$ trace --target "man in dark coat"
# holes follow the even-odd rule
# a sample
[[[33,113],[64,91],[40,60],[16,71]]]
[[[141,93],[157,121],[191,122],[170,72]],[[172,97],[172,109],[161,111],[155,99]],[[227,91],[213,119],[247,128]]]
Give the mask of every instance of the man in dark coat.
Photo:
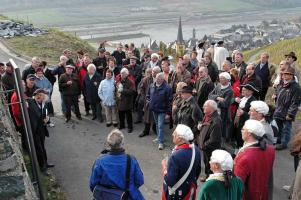
[[[93,59],[93,64],[96,66],[97,70],[96,70],[98,74],[102,74],[101,75],[103,74],[103,70],[106,68],[107,64],[105,54],[105,50],[106,49],[103,48],[99,49],[98,53],[99,55],[97,58]]]
[[[102,79],[101,75],[96,72],[96,68],[94,64],[89,64],[87,68],[88,71],[89,72],[84,75],[83,82],[82,94],[86,97],[86,100],[91,106],[93,117],[90,119],[93,120],[98,119],[101,124],[103,122],[102,113],[102,108],[98,94],[98,88],[100,83]]]
[[[125,58],[126,58],[125,53],[122,49],[123,49],[123,47],[120,43],[120,45],[118,45],[117,50],[114,51],[111,55],[112,57],[113,55],[116,60],[116,64],[118,67],[120,71],[122,68],[122,64]]]
[[[187,125],[195,135],[198,131],[197,127],[199,122],[203,121],[203,115],[198,104],[196,102],[192,95],[193,89],[191,86],[184,86],[182,90],[182,92],[181,96],[183,101],[180,108],[177,108],[173,110],[173,114],[172,118],[173,118],[175,124],[182,124]]]
[[[256,99],[253,95],[253,93],[258,91],[253,83],[246,83],[248,84],[241,85],[242,89],[242,94],[238,97],[235,98],[235,102],[236,103],[232,104],[237,106],[236,114],[234,116],[234,121],[233,132],[237,142],[234,154],[236,156],[240,148],[243,146],[244,142],[242,138],[241,130],[245,123],[249,118],[250,117],[249,113],[251,106],[251,102],[256,101]]]
[[[67,49],[66,48],[63,52],[63,55],[67,57],[67,61],[66,64],[69,65],[73,65],[71,66],[76,67],[76,65],[71,57],[71,51]]]
[[[48,111],[47,112],[48,107],[46,103],[45,102],[47,98],[43,89],[39,89],[34,92],[33,97],[34,98],[28,98],[26,99],[28,107],[28,110],[30,121],[33,137],[38,163],[41,169],[48,175],[47,168],[52,167],[54,167],[54,164],[50,163],[47,162],[47,155],[45,147],[45,136],[49,137],[49,132],[48,132],[46,124],[49,120]]]
[[[130,58],[129,73],[134,77],[135,81],[135,85],[138,85],[141,80],[142,76],[142,71],[139,65],[137,63],[136,65],[137,59],[137,57],[133,56],[131,57]]]
[[[22,75],[22,80],[26,81],[28,75],[31,74],[35,74],[35,70],[39,67],[40,63],[40,59],[37,57],[33,57],[32,60],[32,64],[30,65],[31,66],[23,70]]]
[[[77,118],[80,120],[82,120],[78,104],[78,100],[81,96],[81,86],[78,78],[76,74],[72,73],[74,68],[73,66],[67,64],[66,69],[66,73],[62,74],[60,78],[59,79],[59,89],[63,94],[64,101],[66,105],[66,117],[65,121],[68,122],[71,118],[71,106],[73,105],[75,109],[75,113]]]
[[[134,55],[137,59],[138,60],[140,61],[140,53],[139,49],[137,49],[134,45],[134,43],[131,43],[129,49],[130,47],[130,51],[131,49],[133,53],[133,57]]]
[[[246,69],[246,74],[240,80],[241,84],[246,84],[252,82],[255,86],[258,92],[254,92],[253,95],[257,100],[259,99],[259,95],[262,89],[262,82],[259,76],[255,73],[255,69],[253,65],[248,65]]]
[[[26,90],[25,94],[29,97],[32,97],[34,92],[38,89],[39,89],[35,84],[35,75],[31,74],[30,73],[27,77],[26,82]]]
[[[195,200],[196,196],[197,180],[201,172],[201,155],[199,150],[192,142],[194,136],[191,130],[187,125],[179,124],[173,134],[173,141],[176,145],[170,158],[169,159],[165,159],[161,162],[162,168],[162,173],[164,180],[162,196],[162,200],[176,199],[191,200]],[[178,188],[174,188],[181,179],[190,168],[191,164],[191,171],[181,185],[180,183]],[[192,157],[194,152],[194,158]]]
[[[214,89],[209,95],[209,99],[216,101],[217,103],[220,115],[223,122],[222,143],[222,149],[225,150],[225,145],[226,139],[229,139],[230,127],[232,121],[231,117],[230,106],[234,101],[234,92],[230,84],[231,77],[229,73],[225,72],[224,72],[219,75],[220,81],[220,85],[214,88]]]
[[[150,110],[146,103],[146,95],[149,89],[150,85],[154,83],[154,79],[155,79],[157,74],[160,73],[160,69],[159,67],[155,67],[152,71],[152,75],[151,77],[147,76],[146,77],[142,79],[142,82],[140,88],[141,98],[144,103],[144,117],[145,125],[144,130],[139,136],[140,138],[145,136],[148,135],[149,135],[151,124],[153,124],[152,128],[155,133],[157,133],[156,130],[156,126],[153,114]]]
[[[212,57],[208,55],[205,56],[206,63],[205,63],[208,70],[208,74],[210,77],[213,83],[215,83],[218,79],[218,69],[217,65],[213,60],[212,62]]]
[[[132,50],[128,50],[127,53],[127,57],[125,60],[124,58],[123,65],[129,65],[130,63],[130,58],[134,56],[134,54]],[[141,65],[141,61],[139,60],[138,59],[136,63],[139,65]],[[135,57],[137,58],[136,55]]]
[[[158,137],[154,140],[152,141],[155,143],[159,143],[158,149],[163,151],[164,145],[163,147],[164,141],[165,129],[164,125],[165,119],[170,119],[171,112],[172,96],[172,91],[170,87],[165,81],[165,77],[163,73],[162,72],[156,75],[156,82],[152,84],[151,85],[146,96],[147,105],[152,112],[153,112],[156,123],[156,127],[158,135]]]
[[[212,81],[211,80],[210,76],[208,76],[208,69],[205,67],[201,67],[198,72],[199,72],[199,77],[195,82],[194,86],[195,90],[195,99],[203,112],[203,107],[204,103],[208,100],[209,93],[210,94],[214,88],[214,85]]]
[[[183,60],[184,66],[190,73],[192,76],[193,74],[193,70],[197,67],[195,66],[190,62],[190,58],[189,54],[187,54],[183,56]]]
[[[246,69],[248,65],[243,61],[243,54],[239,52],[238,52],[234,54],[235,58],[235,63],[232,64],[231,68],[234,68],[238,70],[239,72],[239,78],[241,81],[242,77],[246,74]]]
[[[133,126],[132,111],[134,103],[133,102],[133,97],[136,92],[134,82],[129,78],[128,77],[129,73],[128,69],[124,68],[123,68],[120,73],[120,77],[116,82],[115,94],[114,94],[116,102],[116,106],[118,110],[119,118],[120,123],[118,129],[120,130],[124,128],[125,128],[125,115],[127,119],[128,129],[128,133],[131,133],[133,130]]]
[[[83,86],[84,78],[85,74],[89,73],[88,72],[88,69],[87,69],[90,63],[91,63],[90,58],[89,56],[84,56],[83,61],[84,61],[82,66],[78,69],[78,74],[77,74],[79,81],[81,85],[82,88]],[[86,112],[85,116],[89,116],[90,104],[87,100],[87,98],[85,94],[86,93],[82,93],[84,97],[84,102],[85,112]]]
[[[222,120],[217,111],[218,107],[216,102],[212,100],[207,100],[204,105],[203,107],[205,116],[204,117],[202,123],[198,125],[198,130],[199,128],[200,132],[197,139],[199,149],[203,151],[203,159],[205,166],[205,171],[206,177],[202,177],[201,180],[203,183],[208,178],[210,173],[212,173],[209,162],[213,151],[217,149],[220,149],[221,145],[222,127]]]
[[[142,77],[143,79],[146,75],[145,76],[145,72],[149,67],[150,65],[149,64],[151,56],[148,54],[146,56],[145,54],[144,61],[140,66],[140,67],[142,71]]]
[[[272,98],[275,102],[275,107],[274,118],[277,124],[279,132],[278,133],[277,144],[275,150],[283,150],[287,148],[289,142],[291,137],[292,127],[292,123],[295,119],[298,108],[301,102],[301,90],[299,84],[294,80],[295,68],[289,67],[283,72],[284,78],[280,82],[275,90],[275,92]]]

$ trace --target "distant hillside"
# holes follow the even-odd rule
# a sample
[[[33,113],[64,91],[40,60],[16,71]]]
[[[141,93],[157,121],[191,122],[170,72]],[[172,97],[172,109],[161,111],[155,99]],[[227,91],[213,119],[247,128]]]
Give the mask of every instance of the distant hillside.
[[[240,0],[242,1],[250,3],[261,6],[267,6],[281,8],[285,7],[289,8],[301,6],[301,1],[299,0]]]

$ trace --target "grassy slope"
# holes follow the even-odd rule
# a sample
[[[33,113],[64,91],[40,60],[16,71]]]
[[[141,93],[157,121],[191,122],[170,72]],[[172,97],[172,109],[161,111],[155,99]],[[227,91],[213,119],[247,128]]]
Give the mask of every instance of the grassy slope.
[[[46,28],[52,33],[43,35],[39,37],[17,37],[4,40],[14,49],[20,53],[26,55],[30,57],[38,56],[41,60],[45,60],[51,64],[56,65],[59,61],[59,57],[61,56],[64,49],[68,49],[73,52],[72,56],[74,60],[76,57],[75,52],[79,49],[83,50],[85,54],[86,53],[90,53],[88,54],[93,57],[97,56],[97,51],[93,47],[89,45],[89,43],[79,38],[64,32],[59,31],[51,28]]]

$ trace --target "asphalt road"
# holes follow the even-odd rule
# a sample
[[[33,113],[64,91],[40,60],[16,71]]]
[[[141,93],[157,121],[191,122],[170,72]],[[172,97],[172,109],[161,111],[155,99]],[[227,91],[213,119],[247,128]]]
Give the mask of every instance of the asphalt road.
[[[70,200],[81,200],[92,199],[92,195],[89,189],[89,182],[92,166],[94,162],[99,156],[103,148],[107,147],[106,142],[106,138],[112,129],[112,127],[106,128],[106,122],[101,123],[89,119],[93,116],[84,117],[83,99],[80,103],[80,109],[83,117],[82,121],[77,120],[74,115],[67,125],[61,113],[60,100],[57,83],[54,88],[54,92],[52,98],[56,115],[51,120],[55,125],[54,129],[49,127],[50,137],[46,139],[46,147],[49,161],[53,162],[57,165],[50,170],[59,181],[61,186],[67,193]],[[166,125],[166,145],[164,151],[158,151],[157,146],[151,142],[157,136],[153,133],[143,138],[137,136],[143,131],[143,124],[134,125],[134,131],[127,134],[126,129],[122,131],[125,137],[125,148],[128,153],[136,157],[144,175],[144,184],[140,189],[146,200],[157,200],[161,199],[161,194],[163,178],[161,172],[161,162],[164,157],[165,152],[171,155],[171,150],[173,147],[171,132]],[[282,189],[283,185],[290,185],[295,176],[293,165],[293,157],[289,154],[289,150],[285,150],[280,152],[276,152],[276,159],[274,165],[274,200],[282,200],[286,199],[286,192]],[[0,49],[0,61],[7,61],[11,56],[7,54]],[[26,63],[15,58],[15,62],[22,68]],[[204,176],[204,166],[202,162],[202,171],[201,176]],[[198,181],[198,193],[202,185]],[[228,150],[232,152],[232,148],[228,146]]]

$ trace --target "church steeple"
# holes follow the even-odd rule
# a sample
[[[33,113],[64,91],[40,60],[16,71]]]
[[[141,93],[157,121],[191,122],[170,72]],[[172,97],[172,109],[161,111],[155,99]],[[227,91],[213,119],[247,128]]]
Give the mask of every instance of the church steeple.
[[[182,29],[181,21],[181,17],[180,15],[179,21],[178,30],[177,39],[177,43],[184,42],[183,38]]]

